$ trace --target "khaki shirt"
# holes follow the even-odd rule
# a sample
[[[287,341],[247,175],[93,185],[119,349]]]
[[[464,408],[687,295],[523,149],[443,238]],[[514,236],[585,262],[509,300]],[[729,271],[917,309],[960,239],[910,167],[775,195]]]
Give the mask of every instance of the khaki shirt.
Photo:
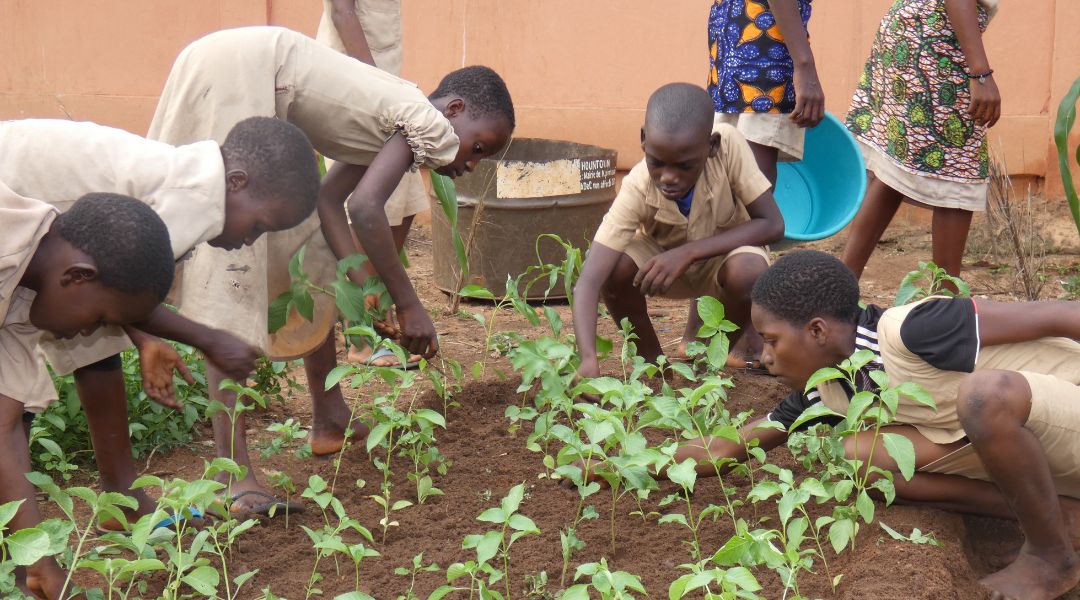
[[[721,135],[721,144],[716,156],[708,160],[695,186],[689,218],[683,216],[675,202],[665,198],[650,178],[645,160],[636,165],[623,180],[621,189],[598,229],[593,241],[620,252],[624,251],[636,234],[640,233],[656,242],[666,250],[694,241],[708,238],[751,220],[746,208],[771,187],[767,178],[762,174],[744,137],[732,126],[718,123],[713,131]]]
[[[260,26],[217,31],[195,41],[182,51],[171,71],[155,113],[147,137],[175,144],[204,139],[222,140],[234,124],[249,116],[270,116],[285,119],[302,129],[316,150],[330,159],[356,165],[369,165],[393,133],[401,132],[413,150],[414,166],[440,167],[453,161],[460,142],[450,123],[414,84],[342,54],[303,35],[285,28]]]
[[[0,182],[0,223],[3,223],[3,233],[0,237],[0,323],[4,322],[17,287],[38,247],[59,212],[48,204],[21,196]]]
[[[211,140],[178,147],[145,139],[128,132],[87,122],[37,119],[0,122],[0,180],[16,193],[46,202],[64,212],[84,194],[96,192],[116,193],[133,197],[153,208],[168,228],[175,258],[180,258],[199,244],[221,234],[225,220],[225,184],[224,163],[218,145]]]
[[[402,44],[401,0],[354,0],[355,11],[364,33],[367,44],[377,67],[395,75],[400,75],[403,57]],[[318,26],[316,40],[341,53],[346,53],[345,46],[332,20],[332,0],[323,0],[324,11]]]

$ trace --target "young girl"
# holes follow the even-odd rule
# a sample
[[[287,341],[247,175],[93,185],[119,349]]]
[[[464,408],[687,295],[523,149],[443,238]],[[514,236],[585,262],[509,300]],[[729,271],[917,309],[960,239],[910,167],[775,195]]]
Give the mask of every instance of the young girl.
[[[873,175],[863,205],[855,219],[841,260],[859,277],[880,238],[904,199],[932,210],[933,261],[952,275],[959,275],[973,211],[985,210],[988,178],[988,154],[984,131],[1000,117],[1000,96],[980,37],[996,9],[997,0],[903,0],[896,2],[883,19],[850,108],[846,124],[860,142],[868,169]]]
[[[478,161],[506,145],[515,126],[514,108],[502,78],[486,67],[468,67],[448,74],[428,98],[415,85],[324,46],[299,33],[277,27],[250,27],[216,32],[194,42],[179,55],[166,84],[147,137],[177,144],[200,139],[220,139],[237,120],[254,115],[276,116],[301,127],[319,153],[337,162],[324,179],[316,215],[292,230],[266,236],[248,248],[226,254],[213,248],[200,247],[182,272],[181,311],[194,320],[235,333],[279,360],[303,356],[313,398],[312,450],[317,454],[333,453],[342,445],[350,413],[337,386],[325,392],[320,384],[336,363],[335,343],[331,331],[337,315],[332,298],[319,295],[312,323],[291,314],[290,322],[271,337],[267,332],[268,301],[289,288],[288,262],[299,247],[306,245],[304,269],[316,283],[327,284],[335,278],[336,261],[361,251],[351,235],[345,209],[346,198],[354,232],[396,304],[400,343],[407,351],[430,357],[437,351],[434,325],[419,300],[398,258],[383,206],[405,173],[423,165],[451,178],[472,170]],[[234,485],[234,510],[265,512],[281,503],[257,483],[250,468],[248,478]],[[230,456],[230,438],[235,437],[234,460],[250,467],[242,417],[231,431],[225,414],[214,419],[219,455]],[[235,400],[217,389],[223,375],[208,365],[207,371],[211,396],[229,405]],[[355,269],[349,275],[359,283],[366,277]]]
[[[824,116],[824,99],[807,33],[807,25],[811,12],[811,0],[713,0],[708,21],[709,56],[710,64],[708,89],[715,106],[714,122],[734,125],[749,143],[758,167],[775,186],[778,161],[797,161],[802,159],[805,128],[816,126]],[[728,367],[760,371],[760,338],[748,323],[747,335],[742,336],[728,361]],[[701,324],[693,301],[682,345],[694,339]]]

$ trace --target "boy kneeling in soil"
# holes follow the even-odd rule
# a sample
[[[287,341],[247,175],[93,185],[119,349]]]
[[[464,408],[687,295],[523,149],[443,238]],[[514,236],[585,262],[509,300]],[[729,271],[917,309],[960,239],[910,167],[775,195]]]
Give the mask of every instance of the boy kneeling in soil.
[[[580,375],[590,378],[600,375],[595,346],[598,301],[601,294],[616,324],[627,317],[637,333],[637,352],[652,363],[661,353],[661,345],[647,313],[647,297],[692,298],[709,295],[723,300],[727,319],[742,327],[750,317],[750,292],[759,275],[768,268],[768,254],[764,246],[781,238],[785,226],[772,194],[770,181],[762,174],[744,137],[733,126],[713,123],[713,102],[705,90],[692,84],[675,83],[662,86],[649,99],[640,141],[646,157],[624,179],[619,193],[596,234],[574,293],[573,320],[581,358]],[[701,322],[692,309],[683,340],[694,339]],[[731,335],[733,347],[742,330]]]
[[[743,440],[756,439],[765,451],[785,443],[790,428],[805,410],[820,402],[843,415],[853,391],[846,384],[831,380],[803,393],[809,377],[819,369],[836,366],[858,349],[869,349],[877,355],[857,375],[859,389],[871,389],[870,371],[885,370],[891,386],[913,381],[927,390],[936,401],[936,411],[901,395],[895,424],[881,430],[906,436],[914,443],[916,474],[906,482],[887,452],[873,449],[871,430],[847,439],[847,451],[873,463],[898,475],[894,480],[898,500],[960,512],[1018,520],[1027,540],[1013,564],[981,580],[998,598],[1049,599],[1065,593],[1080,581],[1080,563],[1073,548],[1080,538],[1080,348],[1080,304],[1072,302],[1001,303],[980,299],[936,297],[885,310],[875,306],[860,309],[858,279],[837,259],[821,252],[803,251],[783,257],[760,277],[753,289],[752,319],[764,340],[762,362],[794,391],[769,414],[746,425],[739,432]],[[716,438],[694,441],[677,451],[675,461],[693,458],[703,461],[698,470],[704,476],[715,472],[707,461],[727,457],[746,460],[744,444]],[[783,430],[758,426],[765,422],[781,423]]]
[[[34,119],[0,122],[0,181],[18,194],[48,202],[63,213],[74,199],[91,192],[128,193],[151,207],[167,223],[174,257],[178,261],[203,242],[226,251],[252,245],[263,233],[290,229],[314,212],[319,186],[319,174],[313,148],[301,130],[287,122],[267,117],[250,117],[233,125],[220,145],[212,139],[176,146],[146,139],[121,130],[85,122]],[[144,389],[153,400],[177,409],[172,383],[174,368],[190,379],[177,353],[154,335],[192,345],[204,353],[208,362],[235,379],[244,379],[254,368],[260,351],[235,335],[197,323],[161,306],[137,328],[106,327],[71,339],[43,340],[42,347],[55,372],[62,375],[73,373],[80,400],[86,415],[104,490],[135,496],[140,507],[129,519],[153,512],[155,503],[141,490],[129,490],[137,474],[128,433],[127,402],[120,353],[134,344],[139,350]],[[120,528],[118,521],[103,522],[102,528]]]
[[[20,508],[7,527],[12,531],[33,527],[41,521],[34,489],[25,476],[31,469],[26,415],[41,412],[58,397],[37,345],[43,336],[67,338],[90,333],[105,325],[126,326],[146,319],[164,299],[172,283],[174,266],[168,230],[151,208],[131,198],[112,194],[90,194],[82,197],[63,215],[46,203],[21,197],[0,183],[0,219],[4,224],[4,235],[0,240],[0,451],[0,503],[22,500]],[[66,575],[51,557],[43,559],[28,568],[27,586],[39,597],[58,600]]]

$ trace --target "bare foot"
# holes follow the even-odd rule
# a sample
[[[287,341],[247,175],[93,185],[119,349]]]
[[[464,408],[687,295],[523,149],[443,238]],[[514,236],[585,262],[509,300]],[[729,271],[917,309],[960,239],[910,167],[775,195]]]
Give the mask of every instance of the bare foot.
[[[312,426],[308,439],[314,456],[325,456],[335,454],[341,450],[345,442],[345,429],[344,424],[331,424],[321,425],[317,423]],[[354,421],[352,428],[351,440],[363,442],[371,429],[362,422]]]
[[[1074,551],[1070,551],[1052,560],[1029,553],[1025,546],[1015,562],[1003,569],[981,579],[980,583],[992,592],[991,598],[998,600],[1052,600],[1072,589],[1080,582],[1080,561]]]

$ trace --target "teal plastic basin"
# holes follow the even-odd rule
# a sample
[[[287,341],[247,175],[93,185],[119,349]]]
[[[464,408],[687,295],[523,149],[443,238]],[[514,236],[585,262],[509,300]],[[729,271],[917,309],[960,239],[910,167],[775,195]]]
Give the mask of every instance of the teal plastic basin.
[[[865,165],[855,139],[839,119],[828,112],[818,126],[806,131],[803,160],[796,162],[782,162],[778,164],[777,182],[774,195],[785,222],[785,239],[798,241],[810,241],[831,237],[853,220],[862,203],[867,183]]]

